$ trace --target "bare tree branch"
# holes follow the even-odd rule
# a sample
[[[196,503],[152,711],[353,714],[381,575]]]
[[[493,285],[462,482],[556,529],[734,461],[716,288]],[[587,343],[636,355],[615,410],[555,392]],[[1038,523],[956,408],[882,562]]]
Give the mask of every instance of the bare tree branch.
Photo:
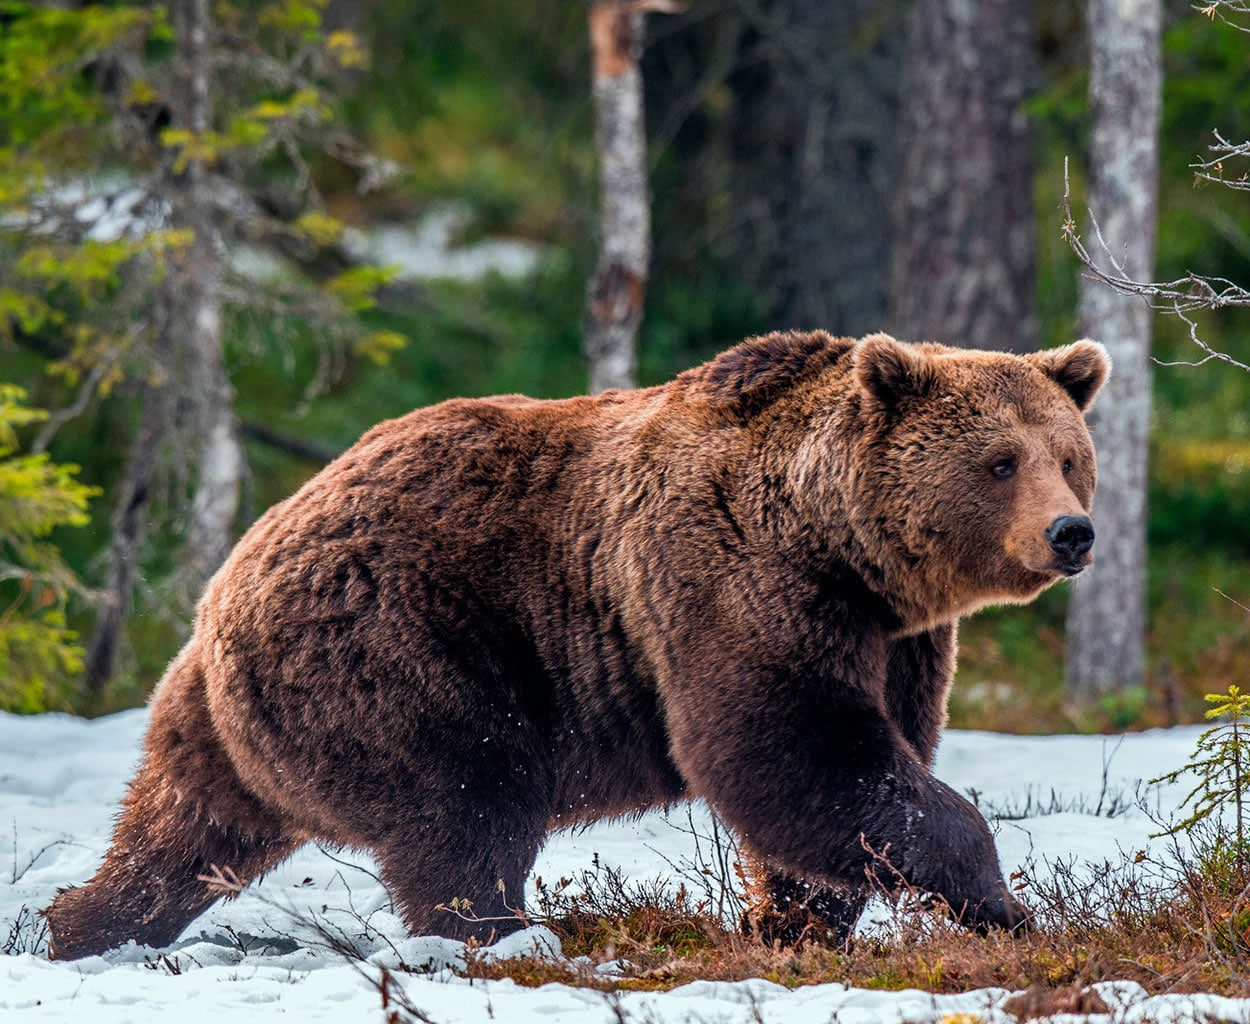
[[[1215,358],[1250,373],[1250,366],[1212,348],[1198,336],[1196,323],[1186,314],[1201,310],[1250,307],[1250,290],[1223,277],[1206,277],[1191,273],[1181,278],[1163,282],[1142,282],[1130,276],[1103,237],[1092,211],[1088,214],[1097,239],[1096,256],[1090,253],[1077,230],[1071,209],[1069,173],[1065,158],[1062,235],[1085,269],[1085,276],[1108,286],[1121,293],[1142,296],[1152,308],[1175,314],[1189,326],[1191,339],[1206,355],[1196,362],[1157,362],[1161,365],[1198,366]],[[1250,142],[1233,147],[1216,132],[1217,144],[1211,149],[1232,152],[1240,156],[1250,156]],[[1228,180],[1199,173],[1200,177],[1230,185]],[[1250,189],[1250,182],[1244,185],[1234,182],[1235,187]],[[1206,167],[1219,163],[1212,161],[1196,167]]]
[[[97,401],[100,382],[111,368],[111,364],[106,361],[101,361],[90,368],[87,374],[80,384],[75,400],[71,405],[51,412],[31,447],[32,453],[37,454],[45,452],[59,428],[72,419],[80,415]]]
[[[1241,174],[1235,177],[1227,177],[1225,163],[1232,159],[1250,159],[1250,141],[1232,143],[1225,139],[1217,129],[1214,133],[1216,142],[1208,147],[1209,151],[1215,154],[1211,159],[1190,165],[1194,168],[1196,178],[1223,185],[1234,190],[1250,191],[1250,171],[1243,170]]]
[[[1171,361],[1153,360],[1157,365],[1195,367],[1200,366],[1214,359],[1222,361],[1250,373],[1250,366],[1231,357],[1227,354],[1213,349],[1198,336],[1196,322],[1185,315],[1183,311],[1173,308],[1173,312],[1188,325],[1191,341],[1206,354],[1202,359],[1194,361]]]
[[[333,460],[339,453],[328,447],[309,440],[282,432],[265,423],[251,420],[245,420],[240,423],[241,434],[246,438],[307,461],[322,465],[326,464]]]
[[[1213,0],[1208,3],[1198,3],[1193,5],[1195,10],[1213,20],[1218,20],[1232,27],[1244,32],[1250,32],[1250,4],[1243,0]],[[1237,19],[1248,19],[1243,21]]]
[[[1111,269],[1105,268],[1087,249],[1076,228],[1071,209],[1068,167],[1065,159],[1062,234],[1092,279],[1099,281],[1122,293],[1142,296],[1155,308],[1169,311],[1186,312],[1250,306],[1250,290],[1227,279],[1218,277],[1205,277],[1191,273],[1181,278],[1165,282],[1141,282],[1127,275],[1097,228],[1097,221],[1091,216],[1102,254]]]

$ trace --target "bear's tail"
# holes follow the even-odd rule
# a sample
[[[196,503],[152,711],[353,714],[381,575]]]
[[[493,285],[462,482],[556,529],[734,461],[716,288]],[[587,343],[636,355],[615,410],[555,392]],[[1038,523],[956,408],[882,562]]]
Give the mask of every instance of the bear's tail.
[[[60,890],[44,914],[50,930],[49,956],[66,960],[97,954],[130,940],[157,947],[170,945],[191,921],[216,900],[223,892],[203,879],[219,872],[232,873],[244,884],[275,866],[299,845],[276,815],[243,787],[232,763],[219,744],[209,715],[203,677],[195,657],[193,641],[169,668],[154,700],[142,763],[128,789],[105,861],[86,885]]]

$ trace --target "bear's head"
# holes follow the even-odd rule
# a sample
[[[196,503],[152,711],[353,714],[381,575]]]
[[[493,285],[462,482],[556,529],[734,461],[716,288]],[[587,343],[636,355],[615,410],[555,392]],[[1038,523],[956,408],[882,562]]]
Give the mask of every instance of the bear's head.
[[[861,339],[852,353],[850,418],[843,420],[843,450],[852,453],[839,469],[840,487],[849,500],[845,510],[862,553],[881,570],[883,590],[893,600],[907,627],[922,628],[993,603],[1023,603],[1060,579],[1080,573],[1092,560],[1094,531],[1090,516],[1096,475],[1094,450],[1084,418],[1109,371],[1108,355],[1100,345],[1089,340],[1024,356],[955,349],[933,344],[907,345],[882,334]]]

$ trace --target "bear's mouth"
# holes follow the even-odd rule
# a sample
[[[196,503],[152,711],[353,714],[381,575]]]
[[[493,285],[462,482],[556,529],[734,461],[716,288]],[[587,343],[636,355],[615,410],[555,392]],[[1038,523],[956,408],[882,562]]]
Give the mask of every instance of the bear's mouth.
[[[1073,559],[1066,559],[1055,557],[1045,561],[1025,562],[1025,567],[1038,575],[1049,578],[1052,582],[1060,578],[1073,578],[1081,574],[1092,562],[1092,558],[1079,556]]]

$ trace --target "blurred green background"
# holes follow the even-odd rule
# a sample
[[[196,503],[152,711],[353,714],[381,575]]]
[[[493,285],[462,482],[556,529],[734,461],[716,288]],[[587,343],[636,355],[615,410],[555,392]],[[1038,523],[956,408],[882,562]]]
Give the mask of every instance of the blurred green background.
[[[313,161],[328,212],[361,229],[417,224],[449,200],[465,213],[452,238],[459,247],[494,238],[523,239],[538,246],[537,269],[521,278],[490,274],[474,281],[430,280],[384,288],[367,321],[408,338],[384,365],[347,353],[320,393],[307,397],[321,368],[322,348],[307,325],[257,313],[248,335],[227,338],[227,358],[240,416],[338,452],[378,420],[451,396],[514,392],[557,398],[585,391],[586,375],[580,350],[585,288],[596,254],[595,164],[584,5],[366,0],[326,15],[348,21],[370,54],[369,65],[340,81],[344,119],[354,136],[401,169],[385,189],[363,196],[332,159]],[[1159,724],[1200,716],[1202,693],[1250,683],[1250,614],[1230,598],[1250,606],[1250,375],[1217,361],[1198,367],[1156,367],[1150,490],[1150,678],[1148,686],[1080,711],[1064,705],[1062,681],[1063,586],[1028,608],[986,612],[963,624],[960,673],[952,699],[953,725],[1024,731],[1113,728]],[[1169,279],[1193,270],[1250,284],[1250,195],[1196,185],[1190,167],[1219,128],[1229,139],[1250,138],[1250,37],[1178,7],[1169,11],[1165,43],[1165,85],[1157,278]],[[715,166],[689,164],[689,147],[671,132],[651,147],[654,255],[639,349],[642,384],[656,383],[769,325],[768,299],[738,277],[735,265],[698,241],[699,221],[721,187]],[[1073,339],[1078,265],[1060,234],[1064,158],[1072,157],[1074,192],[1080,203],[1088,83],[1079,4],[1038,3],[1040,79],[1027,109],[1034,129],[1038,261],[1037,302],[1044,345]],[[106,493],[93,501],[89,526],[54,534],[66,560],[89,586],[98,580],[110,526],[110,495],[136,412],[122,394],[60,428],[50,449],[55,460],[81,466],[80,479]],[[120,676],[95,712],[141,703],[186,632],[189,609],[171,606],[160,584],[173,568],[176,525],[166,523],[147,553]],[[316,471],[316,463],[249,439],[244,519],[253,518]],[[49,373],[44,354],[0,340],[0,379],[25,387],[33,405],[54,409],[72,402],[73,392]],[[1243,361],[1250,361],[1250,322],[1244,312],[1202,317],[1204,338]],[[1154,354],[1162,361],[1196,360],[1184,323],[1158,316]],[[643,67],[653,128],[666,82],[649,49]],[[714,83],[701,98],[697,116],[712,122],[724,103]],[[88,635],[93,615],[89,602],[71,602],[70,623]],[[52,707],[77,707],[69,685],[47,697]]]

